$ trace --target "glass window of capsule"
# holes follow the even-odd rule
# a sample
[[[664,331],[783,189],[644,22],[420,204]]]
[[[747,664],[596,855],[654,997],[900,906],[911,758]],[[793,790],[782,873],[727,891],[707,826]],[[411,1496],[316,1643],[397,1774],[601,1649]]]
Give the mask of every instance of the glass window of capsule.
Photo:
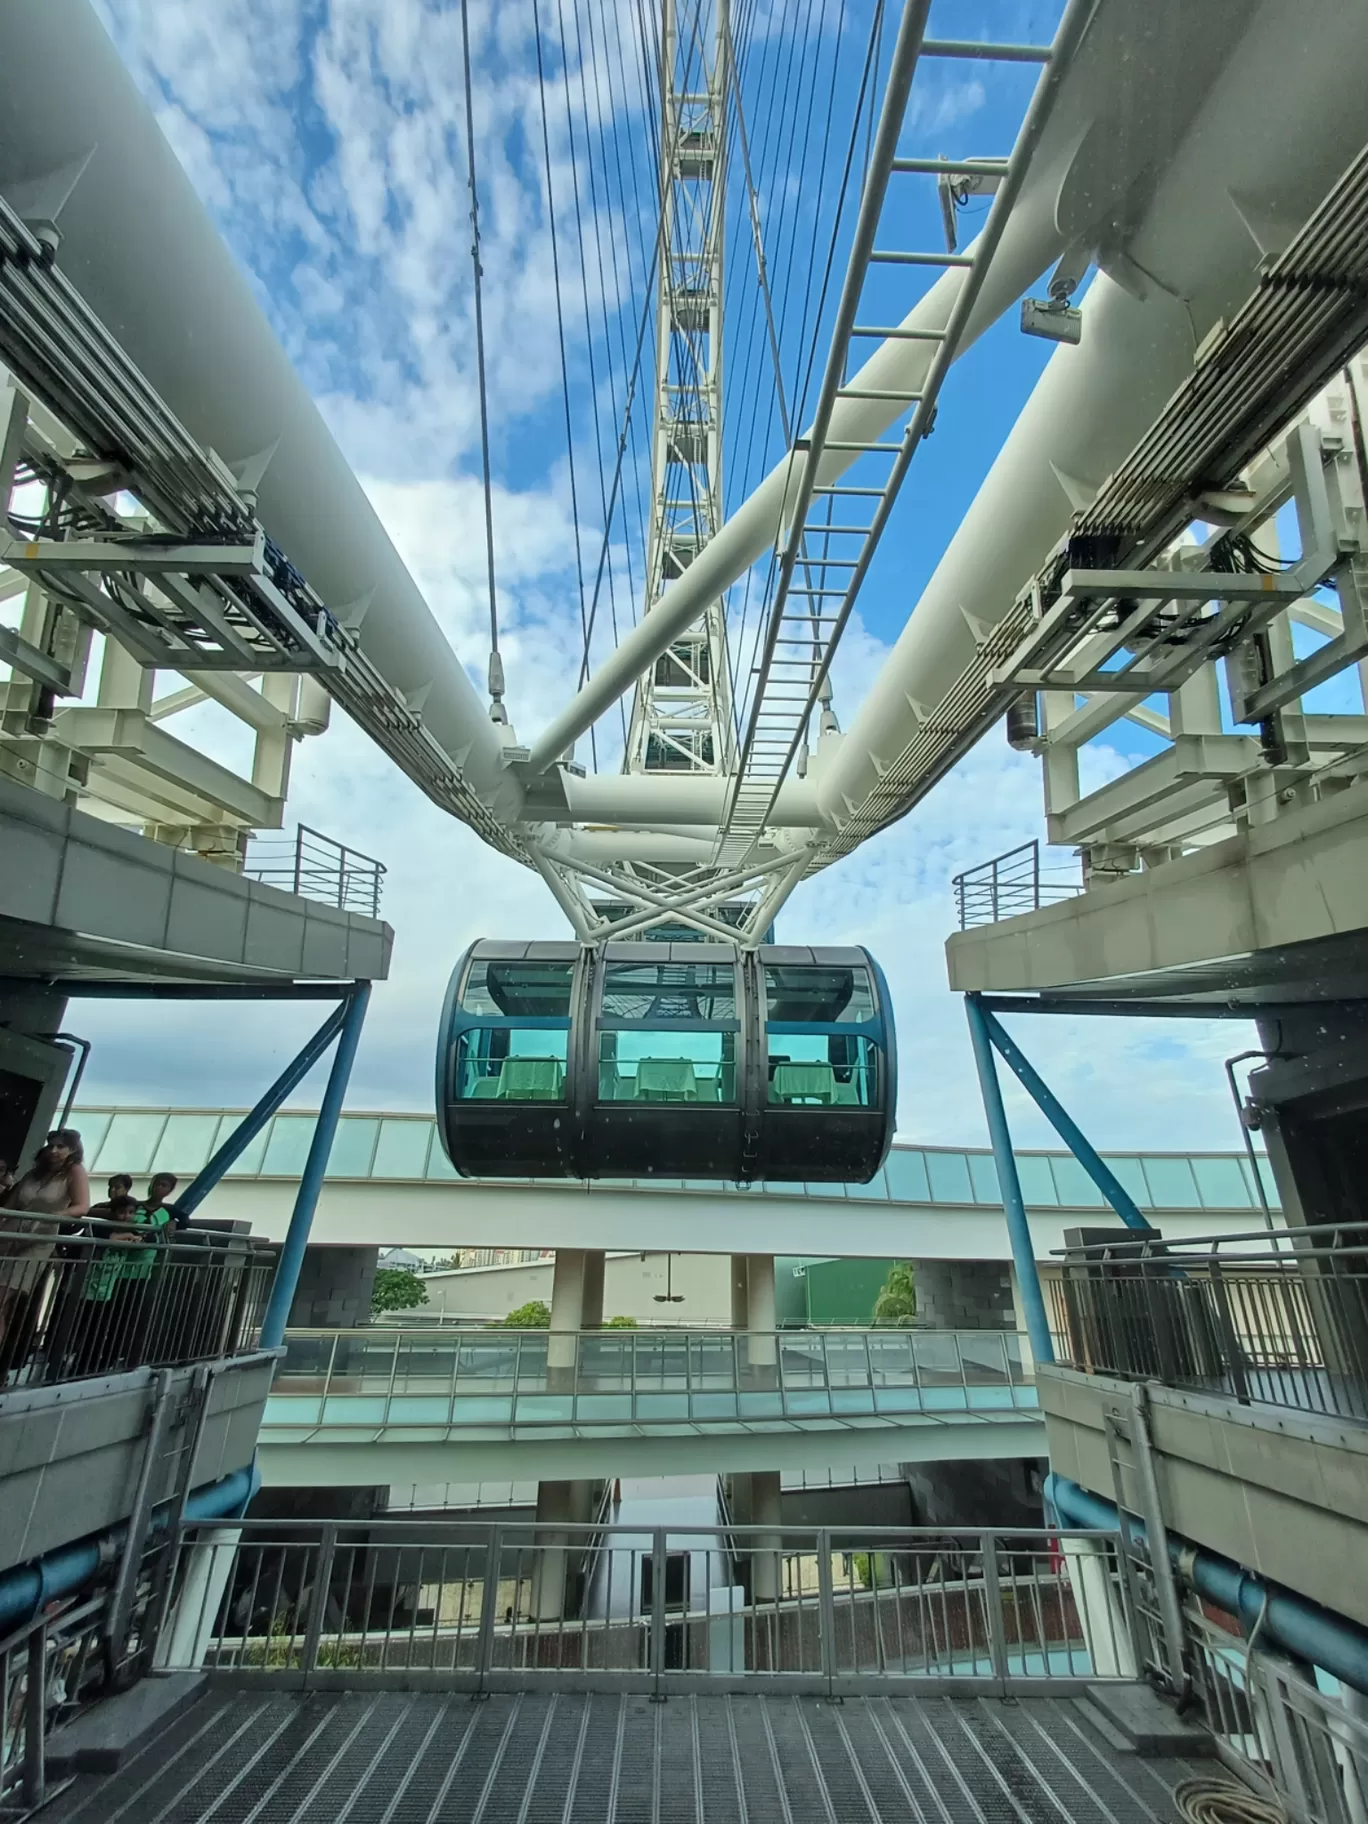
[[[879,1030],[873,984],[868,969],[859,966],[765,964],[768,1101],[774,1105],[826,1107],[873,1107],[878,1105]]]
[[[634,963],[614,962],[605,964],[597,1033],[597,1099],[604,1103],[734,1104],[737,1100],[737,1051],[739,1030],[736,968],[730,964]]]
[[[456,1098],[473,1101],[565,1101],[574,967],[573,962],[477,960],[471,964],[461,996],[461,1012],[478,1017],[483,1023],[460,1032],[455,1069]]]

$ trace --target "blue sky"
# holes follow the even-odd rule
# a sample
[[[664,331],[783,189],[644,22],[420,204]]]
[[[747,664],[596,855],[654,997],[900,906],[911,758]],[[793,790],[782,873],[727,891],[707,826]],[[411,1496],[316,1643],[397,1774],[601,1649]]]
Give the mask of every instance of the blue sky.
[[[487,646],[459,6],[439,0],[99,0],[123,56],[473,677],[482,682]],[[562,703],[580,659],[581,575],[592,585],[653,251],[654,110],[647,87],[650,0],[471,0],[500,607],[511,715],[525,739]],[[868,942],[888,968],[903,1034],[903,1134],[912,1140],[975,1141],[984,1130],[960,1008],[945,986],[942,945],[953,918],[950,875],[1041,831],[1038,767],[993,734],[914,815],[797,894],[782,919],[785,938]],[[386,912],[396,931],[394,976],[377,994],[351,1097],[355,1107],[427,1107],[436,1016],[449,967],[475,935],[563,936],[565,926],[541,885],[427,804],[340,716],[330,732],[298,749],[289,812],[388,863]],[[812,393],[825,349],[816,310],[872,14],[869,0],[733,0],[740,81],[789,399]],[[872,575],[836,675],[838,711],[847,723],[1051,352],[1004,320],[956,368]],[[1245,1029],[1069,1023],[1029,1034],[1037,1060],[1098,1138],[1110,1144],[1237,1145],[1218,1058],[1245,1045]],[[308,1012],[210,1008],[177,1015],[86,1006],[71,1015],[99,1040],[89,1093],[128,1101],[249,1102],[308,1026]],[[779,455],[782,442],[736,142],[729,199],[726,498],[733,506]],[[1006,153],[1029,95],[1029,71],[940,62],[919,74],[902,150],[956,156]],[[640,608],[640,526],[650,389],[650,333],[626,440],[621,507],[611,521],[594,657]],[[933,34],[1043,41],[1053,29],[1059,0],[939,0]],[[906,246],[936,247],[940,221],[930,181],[902,178],[894,227]],[[867,300],[876,321],[908,310],[905,275]],[[230,758],[235,733],[208,707],[195,734]],[[1145,744],[1129,733],[1094,758],[1105,772]],[[621,726],[611,717],[600,727],[599,764],[614,765]],[[843,271],[847,210],[826,297],[830,313]],[[1041,1122],[1017,1103],[1020,1137],[1044,1141]],[[547,86],[537,81],[538,24]]]

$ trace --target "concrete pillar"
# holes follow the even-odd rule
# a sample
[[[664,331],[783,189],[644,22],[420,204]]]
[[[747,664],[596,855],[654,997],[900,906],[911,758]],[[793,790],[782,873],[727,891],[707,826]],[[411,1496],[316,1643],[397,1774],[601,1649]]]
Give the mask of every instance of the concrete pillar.
[[[570,1386],[577,1360],[577,1334],[583,1323],[585,1297],[586,1251],[581,1249],[557,1248],[554,1259],[550,1325],[547,1357],[548,1373],[557,1376],[557,1385]]]
[[[745,1330],[748,1326],[749,1304],[748,1300],[747,1259],[746,1255],[732,1255],[731,1260],[731,1328],[736,1331]]]
[[[747,1297],[747,1329],[751,1334],[748,1346],[750,1367],[772,1372],[777,1362],[775,1338],[776,1314],[774,1257],[767,1255],[748,1255],[746,1259]]]
[[[208,1531],[190,1548],[179,1597],[156,1647],[155,1664],[158,1669],[199,1669],[206,1656],[216,1620],[235,1560],[242,1529],[230,1527]]]
[[[592,1521],[597,1483],[592,1480],[543,1481],[538,1484],[536,1549],[532,1567],[530,1612],[537,1621],[555,1621],[579,1610],[579,1567],[589,1536],[576,1530]]]
[[[1110,1559],[1105,1547],[1093,1539],[1069,1538],[1061,1541],[1069,1582],[1087,1646],[1093,1677],[1136,1678],[1137,1671],[1134,1646],[1126,1618],[1113,1584]]]
[[[781,1555],[782,1534],[778,1530],[781,1520],[781,1477],[778,1471],[750,1473],[750,1524],[776,1529],[752,1538],[753,1555],[751,1592],[753,1602],[774,1602],[781,1594]]]
[[[603,1250],[587,1250],[584,1254],[581,1319],[580,1328],[585,1330],[602,1328],[604,1316],[604,1289],[605,1255]]]

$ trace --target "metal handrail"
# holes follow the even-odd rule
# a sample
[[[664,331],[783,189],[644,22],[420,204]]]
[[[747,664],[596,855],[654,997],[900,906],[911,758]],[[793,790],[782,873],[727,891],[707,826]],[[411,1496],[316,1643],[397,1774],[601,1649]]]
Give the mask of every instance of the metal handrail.
[[[208,1643],[203,1662],[219,1676],[362,1688],[438,1672],[452,1688],[480,1692],[590,1673],[605,1687],[632,1690],[705,1689],[719,1678],[829,1694],[927,1685],[996,1692],[1082,1689],[1083,1680],[1131,1676],[1139,1634],[1114,1563],[1115,1533],[1030,1529],[735,1526],[725,1542],[712,1527],[435,1521],[416,1528],[411,1518],[365,1524],[247,1520],[228,1539],[213,1527],[187,1528],[181,1553],[201,1553],[201,1573],[181,1583],[193,1612],[176,1620],[175,1639]],[[582,1585],[572,1576],[588,1545],[597,1544],[595,1580]]]
[[[292,839],[254,836],[243,870],[244,877],[280,887],[298,895],[371,917],[378,917],[386,867],[381,862],[301,823]]]
[[[1041,868],[1039,840],[1034,838],[953,877],[951,883],[954,894],[959,928],[964,930],[1039,909],[1043,905],[1078,895],[1084,889],[1081,880],[1055,881]]]
[[[256,1238],[197,1231],[164,1241],[154,1229],[139,1229],[137,1239],[127,1245],[104,1234],[61,1234],[59,1223],[20,1227],[13,1213],[0,1214],[0,1268],[0,1390],[51,1385],[137,1368],[185,1366],[254,1350],[274,1264],[274,1252]]]

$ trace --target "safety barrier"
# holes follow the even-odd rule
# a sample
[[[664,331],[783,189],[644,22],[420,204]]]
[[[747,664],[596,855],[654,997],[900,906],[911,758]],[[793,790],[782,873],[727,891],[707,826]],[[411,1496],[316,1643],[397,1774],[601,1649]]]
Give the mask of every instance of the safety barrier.
[[[1361,1824],[1368,1815],[1368,1702],[1355,1693],[1321,1691],[1291,1659],[1258,1650],[1208,1612],[1191,1607],[1185,1615],[1194,1696],[1222,1760],[1248,1782],[1268,1793],[1295,1824]]]
[[[243,867],[245,877],[370,918],[378,918],[386,866],[307,826],[298,825],[294,839],[253,836]]]
[[[1068,1252],[1051,1288],[1057,1359],[1062,1365],[1228,1396],[1244,1404],[1259,1403],[1368,1421],[1368,1248],[1364,1229],[1319,1224],[1270,1236],[1268,1231],[1176,1243],[1134,1236]]]
[[[511,1690],[560,1682],[581,1688],[655,1690],[704,1686],[857,1692],[899,1686],[995,1691],[1081,1688],[1089,1680],[1133,1677],[1134,1656],[1125,1599],[1108,1534],[891,1529],[712,1528],[394,1522],[313,1524],[260,1522],[184,1538],[184,1584],[193,1613],[176,1617],[182,1658],[237,1681]]]
[[[1079,894],[1083,888],[1080,880],[1058,878],[1058,871],[1042,870],[1038,840],[1032,840],[953,877],[952,884],[960,930],[991,924]]]
[[[234,1355],[254,1346],[274,1261],[274,1253],[250,1238],[191,1230],[166,1243],[147,1230],[145,1241],[131,1242],[77,1235],[52,1239],[11,1223],[0,1227],[0,1389],[38,1386],[145,1366],[170,1367]]]
[[[1035,1412],[1036,1400],[1021,1336],[1014,1332],[881,1330],[669,1331],[604,1330],[577,1332],[373,1328],[348,1331],[291,1331],[268,1413],[268,1424],[409,1426],[565,1423],[581,1425],[913,1414]]]

